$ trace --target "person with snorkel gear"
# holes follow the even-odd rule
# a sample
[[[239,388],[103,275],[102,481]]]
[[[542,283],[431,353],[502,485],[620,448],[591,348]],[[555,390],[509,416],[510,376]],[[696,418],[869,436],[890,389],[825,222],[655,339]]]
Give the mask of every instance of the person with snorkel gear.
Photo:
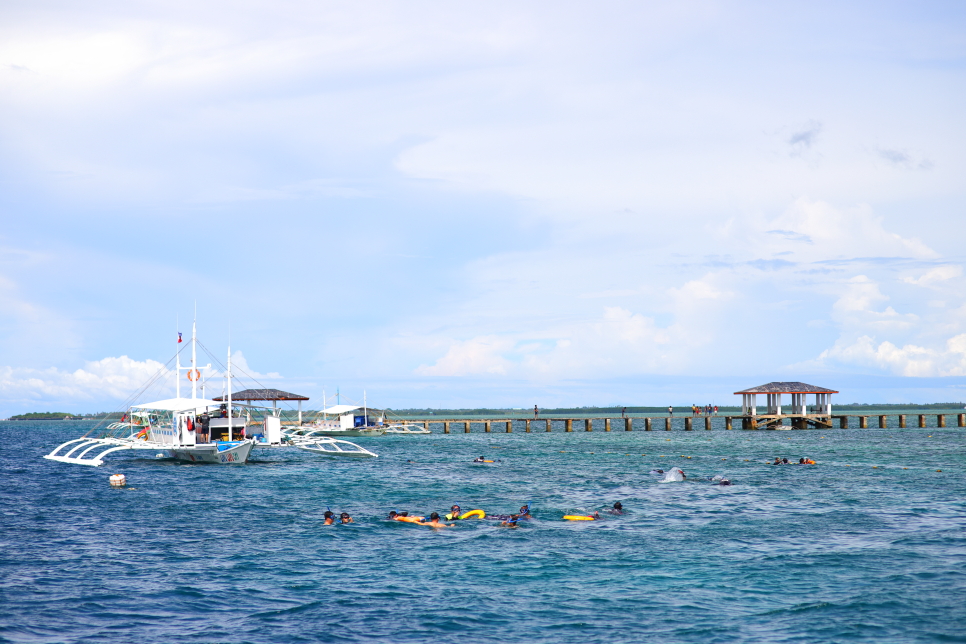
[[[445,520],[458,520],[462,512],[460,505],[455,504],[451,507],[451,511],[445,515]]]
[[[330,510],[327,509],[324,513],[324,525],[334,525],[334,513]]]
[[[501,527],[515,528],[519,528],[518,522],[522,517],[517,514],[512,514],[508,519],[500,523]]]
[[[346,512],[342,512],[340,516],[340,523],[343,524],[353,523],[354,522],[350,515]]]

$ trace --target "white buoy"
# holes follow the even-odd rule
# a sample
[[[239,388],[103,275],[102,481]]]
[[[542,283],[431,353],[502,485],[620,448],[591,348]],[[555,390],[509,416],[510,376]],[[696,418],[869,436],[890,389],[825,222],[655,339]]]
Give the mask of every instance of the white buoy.
[[[109,481],[111,486],[116,487],[122,487],[126,486],[126,479],[125,475],[121,474],[115,474],[110,477]]]

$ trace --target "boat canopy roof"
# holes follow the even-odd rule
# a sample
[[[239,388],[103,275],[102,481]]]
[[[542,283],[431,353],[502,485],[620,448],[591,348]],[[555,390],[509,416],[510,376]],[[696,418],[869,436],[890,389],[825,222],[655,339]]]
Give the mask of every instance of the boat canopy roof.
[[[168,411],[177,411],[204,410],[209,407],[220,407],[221,403],[212,400],[197,398],[175,398],[136,405],[132,405],[132,408]]]

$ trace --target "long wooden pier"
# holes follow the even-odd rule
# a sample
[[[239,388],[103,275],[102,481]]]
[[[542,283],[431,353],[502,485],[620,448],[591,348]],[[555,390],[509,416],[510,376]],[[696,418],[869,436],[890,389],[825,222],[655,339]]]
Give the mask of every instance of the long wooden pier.
[[[670,431],[674,429],[687,431],[720,429],[731,430],[738,428],[748,430],[830,429],[870,428],[869,418],[879,428],[942,428],[947,426],[947,417],[954,416],[958,427],[966,427],[966,413],[932,413],[919,415],[897,414],[809,416],[742,416],[736,415],[704,416],[691,416],[560,418],[506,418],[502,419],[484,418],[406,418],[405,422],[422,425],[431,431],[433,426],[442,427],[442,433],[471,433],[474,427],[486,433],[496,432],[510,433],[521,429],[524,433],[562,431],[568,432],[581,431]],[[791,426],[778,424],[785,419],[791,420]]]

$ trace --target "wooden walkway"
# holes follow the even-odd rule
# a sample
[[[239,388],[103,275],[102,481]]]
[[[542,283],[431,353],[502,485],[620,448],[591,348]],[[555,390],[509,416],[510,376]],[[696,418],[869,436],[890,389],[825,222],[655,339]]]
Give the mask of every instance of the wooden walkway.
[[[775,416],[722,416],[683,416],[605,418],[481,419],[409,418],[405,422],[423,425],[426,429],[441,428],[443,434],[458,433],[471,433],[474,427],[486,433],[497,432],[511,433],[521,430],[525,433],[561,431],[566,432],[583,431],[670,431],[674,429],[687,431],[720,429],[731,430],[738,428],[750,430],[777,429],[774,425],[780,418]],[[782,416],[780,420],[789,419],[793,426],[785,425],[780,429],[804,429],[861,428],[870,428],[869,419],[879,428],[941,428],[947,426],[947,417],[955,417],[957,427],[966,427],[966,413],[932,414],[913,415],[897,414],[873,415]]]

